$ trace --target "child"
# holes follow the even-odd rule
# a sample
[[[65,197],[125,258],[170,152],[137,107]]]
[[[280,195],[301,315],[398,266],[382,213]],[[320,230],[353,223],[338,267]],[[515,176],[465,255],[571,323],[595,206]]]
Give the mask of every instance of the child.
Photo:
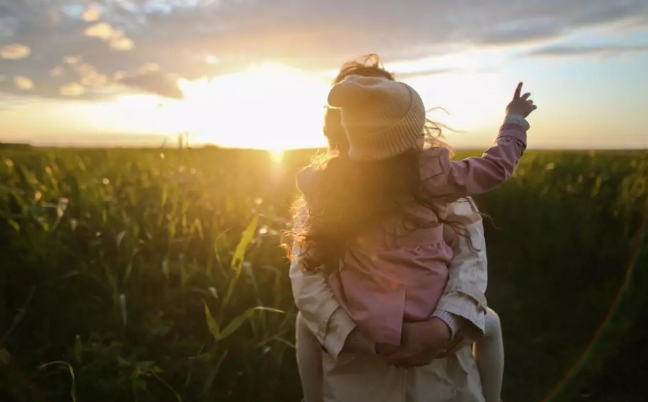
[[[529,127],[524,118],[535,108],[527,93],[520,97],[521,85],[517,88],[514,99],[509,106],[507,119],[494,146],[481,157],[453,162],[447,149],[438,147],[425,148],[425,109],[419,94],[406,84],[379,78],[351,76],[331,89],[328,105],[341,110],[342,123],[349,142],[349,156],[330,159],[324,166],[305,168],[298,176],[298,185],[310,210],[310,224],[298,235],[304,250],[299,260],[307,271],[327,271],[331,289],[341,305],[357,325],[361,333],[376,343],[376,350],[387,355],[399,348],[403,322],[426,321],[430,318],[443,291],[448,277],[447,266],[453,256],[450,238],[444,237],[444,225],[451,226],[458,235],[466,237],[465,228],[459,223],[446,221],[445,206],[457,199],[486,192],[503,182],[511,175],[526,147],[526,131]],[[480,355],[490,357],[493,353],[480,353],[476,357],[480,368],[489,362],[479,361]],[[500,341],[483,343],[489,347],[501,350]]]

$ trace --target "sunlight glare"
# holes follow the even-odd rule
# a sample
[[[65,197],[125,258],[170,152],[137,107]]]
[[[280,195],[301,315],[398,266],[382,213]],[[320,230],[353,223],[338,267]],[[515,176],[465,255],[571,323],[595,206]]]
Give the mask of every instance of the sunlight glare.
[[[270,156],[271,159],[274,163],[279,164],[283,161],[284,154],[284,150],[278,149],[274,149],[276,150],[269,150]]]
[[[206,77],[191,81],[181,80],[177,83],[184,95],[184,100],[172,100],[153,95],[134,94],[122,95],[111,102],[76,108],[75,115],[107,132],[123,132],[167,135],[172,140],[178,132],[189,132],[193,147],[211,143],[225,147],[252,148],[269,150],[272,160],[279,164],[283,159],[282,150],[311,147],[325,147],[326,141],[322,134],[323,110],[329,88],[329,80],[316,73],[309,73],[272,63],[264,63],[240,72],[210,78]],[[427,108],[438,106],[447,110],[449,114],[439,112],[430,114],[429,118],[449,125],[452,129],[469,131],[499,123],[509,96],[494,73],[465,73],[417,76],[405,80],[420,92]],[[462,133],[448,137],[452,145],[458,145],[472,138]]]
[[[183,115],[190,126],[186,129],[191,132],[199,143],[216,143],[223,146],[280,150],[325,144],[321,131],[323,107],[328,89],[328,84],[307,73],[276,64],[265,63],[241,72],[215,77],[211,79],[204,78],[193,81],[180,80],[179,85],[185,96],[185,100],[181,106]]]

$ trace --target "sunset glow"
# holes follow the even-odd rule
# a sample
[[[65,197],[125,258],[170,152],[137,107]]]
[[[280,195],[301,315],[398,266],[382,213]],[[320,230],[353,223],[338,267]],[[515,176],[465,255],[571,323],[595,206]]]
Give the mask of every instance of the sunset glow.
[[[188,133],[192,144],[217,144],[223,146],[268,149],[276,152],[292,148],[324,146],[322,134],[323,113],[328,87],[327,77],[308,74],[282,65],[265,63],[237,73],[210,78],[201,78],[193,81],[181,80],[177,83],[184,96],[184,100],[166,99],[153,95],[136,94],[119,96],[114,101],[97,104],[77,104],[72,113],[80,117],[85,124],[103,132],[159,133],[173,140],[178,132]]]
[[[505,108],[517,83],[522,80],[540,108],[531,120],[530,148],[648,148],[648,115],[641,110],[648,100],[644,91],[648,61],[648,3],[640,1],[578,0],[571,2],[510,1],[478,2],[382,2],[379,8],[370,0],[303,2],[186,1],[182,0],[94,2],[29,0],[31,6],[22,8],[0,0],[0,142],[25,142],[37,145],[103,146],[158,146],[176,141],[178,133],[187,133],[190,143],[274,150],[323,146],[322,114],[331,81],[342,64],[372,52],[379,55],[386,69],[420,92],[427,108],[443,107],[428,116],[457,130],[445,132],[447,140],[456,148],[481,148],[491,144],[503,117]],[[342,10],[363,10],[360,15]]]
[[[211,78],[203,78],[193,81],[182,80],[178,83],[184,95],[184,100],[169,100],[147,95],[122,95],[114,102],[104,106],[100,113],[92,113],[85,116],[106,130],[146,133],[155,132],[173,136],[179,132],[189,132],[192,144],[218,144],[224,146],[266,149],[276,151],[294,148],[323,146],[322,119],[330,77],[306,73],[281,65],[268,63],[253,67],[245,71]],[[408,80],[422,94],[428,108],[440,107],[444,110],[432,111],[429,117],[458,130],[470,130],[489,124],[494,116],[501,115],[509,95],[494,75],[476,74],[419,77]]]

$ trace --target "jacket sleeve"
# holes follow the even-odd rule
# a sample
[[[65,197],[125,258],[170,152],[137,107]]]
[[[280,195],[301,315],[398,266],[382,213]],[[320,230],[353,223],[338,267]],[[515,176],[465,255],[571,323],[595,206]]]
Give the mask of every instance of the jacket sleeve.
[[[302,315],[306,325],[315,336],[319,342],[335,360],[344,347],[347,339],[352,332],[357,327],[337,301],[324,274],[319,273],[315,274],[305,273],[296,259],[291,262],[290,275],[294,299],[298,309]],[[298,253],[299,249],[294,247],[293,252]]]
[[[336,359],[344,347],[347,339],[352,332],[356,328],[355,324],[340,305],[332,292],[327,279],[323,273],[312,274],[305,272],[298,259],[292,259],[289,274],[292,286],[293,295],[296,305],[302,316],[305,324],[331,356]],[[302,199],[302,203],[298,207],[296,221],[305,221],[307,213],[306,203]],[[293,255],[300,255],[300,248],[295,245],[292,251]]]
[[[526,132],[529,126],[526,120],[520,121],[511,116],[507,116],[494,145],[480,157],[469,158],[459,161],[452,161],[448,150],[444,148],[434,148],[424,151],[420,163],[423,191],[430,196],[442,196],[455,198],[481,194],[491,190],[508,179],[513,173],[526,148],[527,137]]]
[[[468,199],[467,203],[459,201],[448,205],[448,220],[461,222],[466,225],[472,241],[473,249],[469,247],[468,239],[454,234],[453,248],[455,253],[449,267],[449,278],[444,293],[437,306],[437,311],[445,311],[466,319],[459,333],[473,340],[483,337],[484,333],[484,323],[487,304],[485,294],[487,283],[487,261],[482,218],[478,212],[472,200]],[[446,226],[447,231],[452,229]]]

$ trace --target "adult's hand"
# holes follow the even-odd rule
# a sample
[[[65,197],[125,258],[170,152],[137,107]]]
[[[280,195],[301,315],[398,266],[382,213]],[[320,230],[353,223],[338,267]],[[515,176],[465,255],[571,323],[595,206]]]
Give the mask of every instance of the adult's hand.
[[[449,327],[440,319],[435,317],[426,322],[407,323],[403,324],[402,343],[399,349],[395,352],[384,356],[386,363],[394,366],[408,368],[422,366],[430,364],[434,359],[446,349],[451,338],[451,333]]]

